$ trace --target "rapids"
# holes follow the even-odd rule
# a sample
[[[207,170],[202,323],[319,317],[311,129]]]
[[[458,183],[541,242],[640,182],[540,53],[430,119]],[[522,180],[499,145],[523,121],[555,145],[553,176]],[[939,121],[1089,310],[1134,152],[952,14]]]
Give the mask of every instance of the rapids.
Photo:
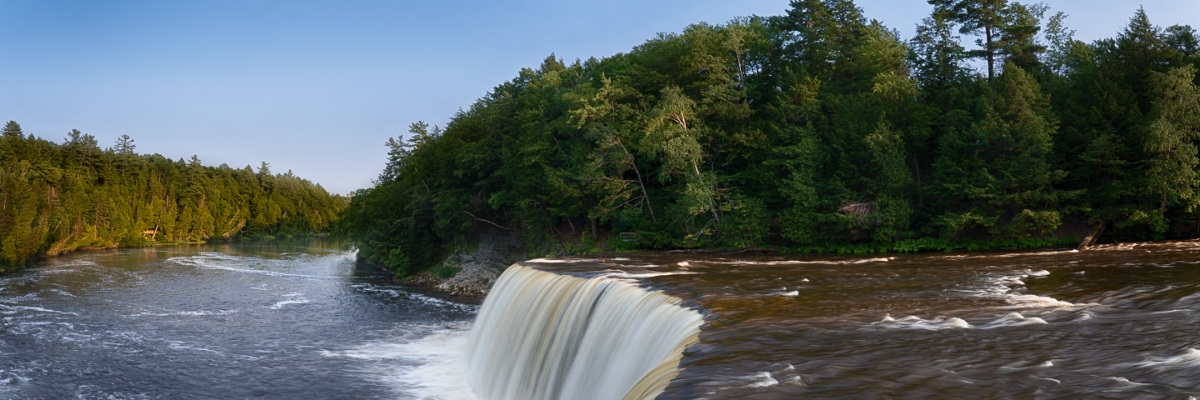
[[[698,342],[684,350],[679,373],[658,399],[935,398],[1200,398],[1200,241],[1103,246],[1086,250],[862,256],[783,256],[646,254],[565,262],[530,261],[524,265],[561,274],[635,277],[641,286],[681,299],[681,305],[705,315]]]
[[[614,398],[656,396],[662,399],[927,398],[1188,398],[1200,395],[1200,241],[1103,246],[1087,250],[858,256],[637,253],[610,257],[530,260],[510,269],[482,306],[434,295],[394,282],[373,270],[354,266],[352,250],[320,242],[170,247],[77,253],[40,262],[26,271],[0,275],[0,398],[364,398],[397,399]]]
[[[335,241],[299,241],[278,243],[182,246],[78,252],[42,261],[23,271],[0,275],[0,399],[322,399],[345,398],[374,399],[416,398],[432,391],[441,395],[470,392],[460,378],[439,382],[440,370],[461,355],[459,336],[465,334],[479,307],[432,296],[396,283],[376,268],[355,266],[354,253]]]

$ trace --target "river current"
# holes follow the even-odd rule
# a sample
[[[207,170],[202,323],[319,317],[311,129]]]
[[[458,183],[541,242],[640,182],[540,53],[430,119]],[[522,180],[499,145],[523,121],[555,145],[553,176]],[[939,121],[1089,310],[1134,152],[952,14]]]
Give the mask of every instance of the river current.
[[[681,299],[680,304],[704,316],[697,343],[684,350],[678,374],[659,399],[926,398],[1041,398],[1186,399],[1200,396],[1200,241],[1102,246],[1087,250],[869,256],[636,254],[599,258],[535,260],[523,264],[540,270],[587,278],[619,279]],[[43,261],[25,271],[0,276],[0,398],[473,398],[459,362],[478,306],[428,295],[354,264],[352,251],[324,242],[261,245],[211,245],[79,253]]]
[[[423,396],[430,386],[445,395],[466,389],[459,380],[439,381],[461,345],[455,341],[468,327],[479,307],[433,297],[396,284],[378,270],[355,266],[353,252],[333,242],[300,242],[164,247],[75,253],[42,261],[24,271],[0,275],[0,399],[223,399],[246,398],[303,399],[366,398],[409,398]]]

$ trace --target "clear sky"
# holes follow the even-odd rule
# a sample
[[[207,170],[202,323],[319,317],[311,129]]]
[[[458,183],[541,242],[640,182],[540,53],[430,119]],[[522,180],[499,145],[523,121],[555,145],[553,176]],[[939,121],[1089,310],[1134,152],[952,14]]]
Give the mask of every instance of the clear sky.
[[[676,32],[693,22],[722,23],[740,15],[781,15],[788,7],[788,0],[642,0],[576,1],[572,0],[442,1],[74,1],[0,0],[0,120],[17,120],[27,133],[58,141],[74,128],[95,135],[104,147],[124,133],[134,138],[139,153],[159,153],[175,159],[198,155],[205,164],[241,167],[267,161],[276,173],[290,170],[339,194],[368,186],[386,162],[385,138],[403,135],[412,121],[443,124],[456,112],[526,67],[535,67],[551,53],[567,60],[625,52],[659,32]],[[1067,24],[1085,41],[1114,36],[1141,4],[1156,25],[1188,24],[1200,28],[1200,0],[1048,0],[1051,10],[1069,13]],[[906,39],[930,9],[924,0],[858,0],[866,15],[899,30]]]

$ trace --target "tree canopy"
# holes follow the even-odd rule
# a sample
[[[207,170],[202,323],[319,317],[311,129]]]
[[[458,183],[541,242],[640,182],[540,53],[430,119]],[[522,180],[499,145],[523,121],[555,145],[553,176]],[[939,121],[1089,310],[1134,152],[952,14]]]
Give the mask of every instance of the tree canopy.
[[[588,246],[637,249],[777,247],[798,250],[868,249],[910,251],[974,246],[978,244],[1039,245],[1078,240],[1078,231],[1106,225],[1109,238],[1153,238],[1194,235],[1199,230],[1195,67],[1200,63],[1195,32],[1189,26],[1155,27],[1141,9],[1115,38],[1086,43],[1075,41],[1062,13],[1047,18],[1046,6],[996,0],[931,0],[935,11],[918,26],[916,37],[906,40],[880,22],[868,20],[850,0],[794,0],[785,16],[739,18],[722,25],[694,24],[677,33],[660,34],[625,54],[567,62],[552,56],[501,84],[439,128],[415,122],[408,138],[389,139],[390,160],[374,186],[355,193],[343,222],[364,259],[407,274],[425,268],[449,250],[468,245],[477,233],[491,231],[520,235],[535,251],[570,251]],[[960,35],[979,38],[974,48],[961,45]],[[987,62],[982,72],[971,68],[973,57]]]
[[[0,139],[0,271],[18,267],[39,254],[54,255],[81,248],[104,248],[227,239],[237,236],[294,235],[328,231],[348,202],[345,198],[327,193],[322,187],[288,173],[271,174],[265,162],[257,173],[248,166],[239,170],[223,165],[216,167],[203,166],[196,155],[189,161],[168,159],[160,155],[138,155],[132,138],[123,134],[111,147],[101,148],[95,137],[73,129],[60,144],[25,134],[18,123],[9,120]]]

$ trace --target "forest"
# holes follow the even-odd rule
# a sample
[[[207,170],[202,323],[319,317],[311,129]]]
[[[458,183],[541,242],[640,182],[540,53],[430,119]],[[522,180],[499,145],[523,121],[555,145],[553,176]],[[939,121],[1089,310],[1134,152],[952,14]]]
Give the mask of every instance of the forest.
[[[406,135],[388,140],[389,162],[371,187],[354,193],[340,225],[360,249],[359,258],[408,275],[435,264],[448,252],[468,246],[481,231],[516,235],[541,254],[644,249],[773,249],[808,252],[923,251],[1075,245],[1088,234],[1102,242],[1190,237],[1200,233],[1200,159],[1199,38],[1191,26],[1156,27],[1144,10],[1131,8],[1129,24],[1110,38],[1087,43],[1075,39],[1066,15],[1044,5],[992,0],[930,0],[933,10],[909,39],[871,19],[850,0],[793,0],[786,15],[739,18],[722,25],[695,23],[679,33],[660,34],[626,53],[568,63],[551,55],[537,69],[524,69],[440,126],[417,121]]]
[[[349,199],[328,193],[320,186],[291,174],[273,174],[265,161],[259,169],[204,166],[196,155],[190,161],[169,159],[159,155],[138,155],[133,139],[123,134],[113,146],[102,149],[94,136],[72,129],[61,144],[25,134],[17,122],[8,121],[0,138],[0,272],[19,268],[40,254],[52,256],[78,249],[202,242],[208,240],[301,235],[330,231]]]

